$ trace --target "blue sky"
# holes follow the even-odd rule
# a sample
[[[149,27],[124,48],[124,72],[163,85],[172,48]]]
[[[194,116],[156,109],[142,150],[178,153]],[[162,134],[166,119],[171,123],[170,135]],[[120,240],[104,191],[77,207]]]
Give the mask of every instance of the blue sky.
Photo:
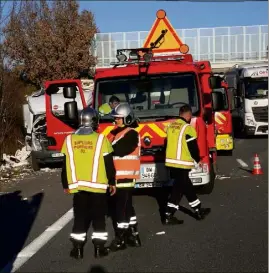
[[[80,9],[87,9],[92,11],[95,15],[97,24],[100,31],[101,32],[146,31],[150,29],[156,17],[155,16],[157,10],[162,9],[166,10],[167,15],[171,23],[176,29],[189,28],[199,28],[227,26],[268,25],[268,1],[260,2],[256,1],[248,2],[206,2],[202,3],[198,2],[178,2],[156,1],[80,1]]]

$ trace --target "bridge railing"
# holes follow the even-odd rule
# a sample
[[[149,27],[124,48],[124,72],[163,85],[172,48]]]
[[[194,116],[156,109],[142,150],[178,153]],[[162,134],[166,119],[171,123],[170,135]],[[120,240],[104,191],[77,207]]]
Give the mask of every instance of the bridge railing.
[[[226,63],[238,61],[259,61],[268,60],[268,25],[254,25],[252,26],[240,26],[226,27],[208,28],[186,29],[176,29],[183,42],[189,45],[190,52],[195,60],[209,60],[213,63]],[[108,67],[111,61],[116,61],[115,56],[117,49],[128,48],[135,48],[142,47],[145,40],[148,34],[148,31],[139,31],[135,32],[100,33],[97,33],[95,37],[94,55],[98,57],[98,63],[97,67]]]

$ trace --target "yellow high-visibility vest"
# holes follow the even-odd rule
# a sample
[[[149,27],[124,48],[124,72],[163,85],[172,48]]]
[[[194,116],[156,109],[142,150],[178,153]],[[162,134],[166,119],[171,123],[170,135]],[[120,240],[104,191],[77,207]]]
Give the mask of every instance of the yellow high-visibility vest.
[[[89,135],[79,135],[73,134],[67,136],[62,147],[61,152],[66,155],[66,171],[67,175],[68,187],[70,193],[74,193],[80,191],[87,191],[97,193],[105,193],[107,189],[108,185],[108,180],[105,167],[104,156],[114,151],[113,150],[112,146],[108,140],[104,135],[94,132]]]
[[[98,110],[99,110],[100,115],[104,115],[109,114],[112,110],[112,109],[108,103],[105,103],[101,105]]]
[[[194,161],[190,153],[187,145],[187,141],[190,141],[197,138],[197,134],[195,128],[181,119],[179,119],[169,125],[167,129],[167,141],[166,156],[165,165],[169,167],[181,168],[186,169],[192,169],[194,166]],[[186,135],[190,135],[192,137],[186,141]]]

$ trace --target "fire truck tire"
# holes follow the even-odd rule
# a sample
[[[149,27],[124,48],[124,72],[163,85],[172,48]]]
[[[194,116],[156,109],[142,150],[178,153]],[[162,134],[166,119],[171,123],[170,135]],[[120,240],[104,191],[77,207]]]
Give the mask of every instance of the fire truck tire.
[[[213,163],[211,161],[210,170],[210,182],[204,186],[203,185],[202,192],[204,194],[211,194],[213,191],[215,184],[216,173],[215,170]]]
[[[40,169],[40,165],[37,160],[33,153],[31,153],[31,165],[33,170],[35,171],[39,171]]]

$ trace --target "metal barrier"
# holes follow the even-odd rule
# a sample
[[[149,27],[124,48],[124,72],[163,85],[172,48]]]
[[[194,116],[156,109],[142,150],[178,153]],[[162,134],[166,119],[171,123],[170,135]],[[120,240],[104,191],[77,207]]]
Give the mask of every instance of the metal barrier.
[[[208,28],[186,29],[176,29],[183,42],[189,45],[190,52],[195,60],[210,60],[212,64],[217,63],[222,63],[226,64],[235,62],[236,61],[242,62],[243,61],[261,61],[268,60],[268,25],[256,25],[252,26],[240,26],[226,27]],[[94,56],[98,56],[98,62],[97,67],[108,67],[111,61],[115,61],[116,50],[124,48],[135,48],[142,47],[145,39],[148,35],[148,31],[141,31],[137,32],[99,33],[95,35],[95,46],[92,48]]]

